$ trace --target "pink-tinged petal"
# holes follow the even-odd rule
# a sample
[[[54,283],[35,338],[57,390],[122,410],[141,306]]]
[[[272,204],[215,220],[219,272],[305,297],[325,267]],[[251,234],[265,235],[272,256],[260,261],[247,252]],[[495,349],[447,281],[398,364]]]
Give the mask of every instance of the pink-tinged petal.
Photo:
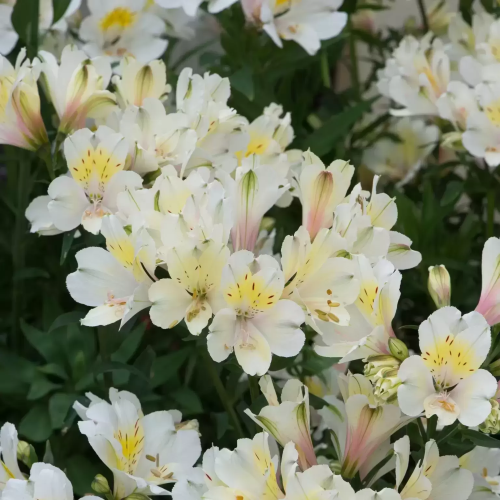
[[[480,299],[475,311],[482,314],[491,326],[500,322],[500,238],[492,238],[488,239],[483,248],[482,261],[482,289]]]

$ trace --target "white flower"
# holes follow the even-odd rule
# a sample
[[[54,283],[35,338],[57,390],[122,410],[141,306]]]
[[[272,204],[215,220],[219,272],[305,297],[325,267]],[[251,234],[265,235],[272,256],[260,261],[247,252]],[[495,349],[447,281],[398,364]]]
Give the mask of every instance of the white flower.
[[[281,393],[281,403],[280,405],[270,375],[266,375],[259,380],[260,387],[268,403],[256,416],[248,409],[244,412],[261,427],[276,439],[279,444],[284,447],[292,440],[298,452],[299,465],[304,471],[317,463],[310,432],[310,422],[309,393],[307,387],[298,380],[294,379],[287,381]]]
[[[159,5],[167,9],[183,8],[186,14],[190,16],[196,16],[199,7],[203,2],[205,0],[154,0]],[[210,13],[217,13],[227,8],[236,2],[238,0],[208,0],[208,9]]]
[[[322,336],[316,339],[315,351],[322,356],[335,357],[341,357],[343,362],[364,358],[376,354],[390,354],[388,343],[389,338],[394,336],[391,324],[395,314],[400,294],[401,275],[388,260],[382,259],[373,268],[364,255],[359,255],[354,258],[357,264],[356,275],[360,289],[360,293],[355,302],[346,308],[350,318],[349,324],[343,326],[334,322],[322,323],[317,323],[321,329]]]
[[[387,138],[382,138],[363,152],[363,163],[376,174],[387,176],[401,186],[410,181],[416,174],[425,160],[436,146],[440,133],[438,127],[434,125],[427,125],[423,120],[404,118],[398,120],[391,125],[389,131],[398,137],[398,142]]]
[[[344,478],[352,478],[359,470],[362,480],[377,462],[373,463],[375,458],[383,459],[390,448],[389,437],[409,421],[408,417],[402,416],[400,409],[394,405],[388,404],[377,406],[374,398],[372,384],[362,375],[350,375],[346,377],[342,375],[338,378],[343,381],[340,385],[344,402],[339,400],[332,396],[324,397],[329,404],[318,411],[332,434],[332,442],[342,466],[342,474]],[[381,449],[383,453],[378,457]]]
[[[225,305],[220,292],[220,283],[222,271],[229,257],[229,249],[224,245],[213,241],[209,241],[199,249],[188,244],[173,248],[168,251],[166,258],[170,278],[160,280],[152,285],[149,291],[149,298],[152,303],[150,314],[153,324],[165,328],[171,328],[184,318],[189,331],[198,336],[207,325],[213,314]]]
[[[35,151],[48,142],[47,132],[40,113],[40,98],[36,81],[38,74],[31,67],[29,60],[25,59],[26,55],[26,49],[21,49],[14,68],[5,57],[0,56],[0,144],[7,144],[30,150]]]
[[[64,232],[56,228],[49,213],[48,206],[51,200],[50,196],[46,195],[37,197],[31,201],[25,212],[25,215],[30,224],[30,232],[39,234],[40,235],[55,235]]]
[[[36,500],[40,499],[61,500],[74,500],[72,485],[62,470],[49,464],[41,463],[35,463],[31,468],[29,480],[19,479],[10,479],[2,494],[2,499],[9,500]],[[97,500],[96,496],[89,499]]]
[[[90,394],[86,394],[91,402],[88,408],[76,402],[74,408],[83,420],[79,425],[81,433],[87,436],[90,444],[98,456],[114,474],[114,498],[123,498],[133,493],[165,495],[169,493],[161,485],[177,482],[197,474],[193,466],[201,452],[200,438],[196,429],[183,429],[181,424],[181,414],[176,410],[154,412],[144,417],[138,397],[131,393],[111,388],[109,392],[110,403]]]
[[[20,470],[17,457],[18,437],[17,431],[14,425],[10,423],[5,423],[0,430],[0,449],[1,453],[0,470],[0,496],[2,490],[4,490],[8,481],[12,479],[24,480],[24,477]]]
[[[467,123],[467,119],[472,112],[478,111],[478,105],[476,96],[472,88],[460,81],[451,81],[448,86],[446,92],[440,96],[436,103],[440,116],[453,124],[456,129],[461,130],[465,130]]]
[[[142,63],[131,56],[127,56],[122,59],[120,67],[120,75],[115,75],[112,80],[117,89],[117,95],[121,106],[125,109],[128,105],[141,106],[144,104],[144,99],[149,98],[164,100],[171,89],[167,82],[166,66],[164,62],[160,60],[155,60],[146,64]]]
[[[283,498],[284,494],[277,483],[276,472],[278,465],[278,456],[272,456],[269,447],[267,433],[259,433],[252,439],[239,439],[235,451],[214,447],[206,451],[203,457],[203,471],[205,475],[205,482],[208,490],[203,496],[203,500],[216,500],[234,498],[240,496],[247,500],[270,500]]]
[[[381,94],[390,98],[400,105],[403,109],[393,110],[394,115],[437,115],[438,111],[436,103],[438,99],[447,89],[450,78],[450,63],[440,39],[436,39],[431,42],[432,33],[429,33],[419,41],[412,36],[406,36],[394,52],[392,57],[387,60],[385,68],[378,71],[378,88]]]
[[[473,476],[462,464],[463,456],[460,460],[455,456],[439,456],[438,446],[434,440],[430,440],[425,445],[424,457],[417,465],[401,490],[400,495],[403,500],[425,500],[429,498],[433,500],[444,500],[453,498],[453,500],[462,500],[473,499],[470,495],[473,487]],[[410,441],[407,435],[394,443],[394,449],[396,456],[396,490],[400,489],[407,472],[410,455]]]
[[[497,386],[495,378],[487,371],[479,368],[487,355],[491,344],[491,336],[489,327],[483,316],[476,312],[472,312],[462,317],[460,311],[452,307],[443,307],[432,314],[419,326],[419,343],[422,354],[411,356],[402,363],[398,375],[402,383],[398,390],[398,401],[403,413],[412,416],[419,416],[424,410],[427,417],[437,415],[439,425],[450,425],[458,419],[462,424],[469,426],[477,426],[487,418],[491,410],[490,398],[496,394]]]
[[[496,449],[490,449],[477,446],[471,451],[460,458],[459,461],[461,467],[472,472],[474,477],[474,488],[468,500],[493,500],[499,497],[500,491],[500,450]]]
[[[148,298],[148,289],[154,279],[154,272],[156,265],[156,252],[154,242],[144,229],[138,229],[128,235],[116,216],[111,215],[104,218],[102,226],[102,233],[105,237],[108,251],[101,248],[91,247],[80,250],[76,255],[78,270],[67,277],[66,283],[71,296],[77,302],[93,307],[81,322],[87,326],[108,325],[121,319],[121,327],[138,312],[150,306],[151,303]]]
[[[482,256],[482,288],[479,302],[475,310],[484,316],[490,326],[492,326],[500,322],[500,239],[491,237],[487,240],[484,246]]]
[[[82,21],[79,33],[81,39],[86,42],[83,48],[91,57],[103,54],[111,56],[115,61],[126,55],[132,55],[139,61],[145,63],[160,57],[166,49],[168,43],[166,39],[161,38],[165,31],[164,21],[152,13],[144,11],[146,0],[109,0],[105,2],[98,0],[88,0],[88,7],[91,14]]]
[[[321,228],[330,228],[333,223],[333,210],[345,199],[355,168],[346,161],[336,159],[327,169],[319,157],[308,151],[303,154],[303,160],[301,172],[298,181],[300,192],[299,196],[302,206],[302,224],[308,231],[313,239]]]
[[[69,231],[82,224],[87,231],[97,234],[101,229],[102,216],[116,212],[116,198],[118,194],[128,188],[137,188],[142,186],[142,180],[139,175],[134,172],[123,171],[127,154],[127,146],[124,137],[101,125],[95,134],[88,129],[80,129],[66,139],[64,143],[64,152],[68,165],[70,175],[64,175],[57,178],[49,185],[48,193],[51,199],[48,205],[49,213],[56,228],[62,231]]]
[[[231,235],[234,250],[253,250],[257,240],[262,219],[265,214],[277,201],[288,188],[287,179],[276,170],[267,165],[260,164],[259,156],[253,155],[243,161],[243,166],[236,169],[235,182],[231,186],[229,195],[231,200],[231,210],[234,222]]]
[[[294,236],[286,236],[282,246],[282,263],[285,280],[287,284],[283,293],[283,297],[295,301],[305,309],[307,323],[319,333],[321,333],[321,324],[331,322],[345,326],[349,324],[349,314],[345,306],[353,303],[359,295],[359,283],[356,277],[356,264],[352,261],[335,255],[342,254],[345,247],[345,242],[342,237],[332,230],[321,229],[312,243],[309,234],[302,225]]]
[[[271,38],[279,47],[283,46],[282,40],[292,40],[301,45],[308,54],[313,55],[320,49],[322,40],[328,40],[338,35],[347,24],[347,13],[338,11],[344,0],[310,0],[306,1],[280,0],[265,0],[258,6],[247,8],[246,12],[251,11],[259,17],[264,29]]]
[[[283,272],[274,258],[264,255],[254,259],[254,255],[248,251],[240,251],[232,254],[222,272],[221,289],[227,306],[218,311],[210,327],[210,333],[207,339],[207,347],[212,358],[218,362],[225,360],[234,350],[236,358],[246,373],[250,375],[262,375],[266,373],[271,363],[272,354],[287,357],[296,355],[303,346],[305,338],[300,326],[304,321],[304,315],[300,306],[290,300],[280,299],[284,286]]]
[[[85,53],[74,46],[69,45],[64,48],[61,57],[61,61],[59,65],[53,54],[41,50],[38,55],[42,61],[39,67],[43,74],[42,82],[44,83],[48,95],[60,120],[59,130],[66,134],[84,127],[87,118],[105,117],[109,111],[115,107],[116,99],[114,95],[107,90],[111,75],[111,68],[107,58],[99,57],[89,60]]]

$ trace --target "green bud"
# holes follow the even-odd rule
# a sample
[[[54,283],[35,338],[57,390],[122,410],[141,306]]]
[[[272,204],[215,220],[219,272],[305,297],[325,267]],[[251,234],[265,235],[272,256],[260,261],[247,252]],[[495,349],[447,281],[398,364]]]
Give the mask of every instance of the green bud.
[[[389,355],[376,355],[374,356],[370,356],[367,361],[364,368],[364,375],[369,378],[372,383],[375,383],[378,378],[383,377],[385,372],[393,370],[395,368],[399,368],[400,361],[393,356]]]
[[[393,369],[385,372],[383,377],[380,377],[376,382],[374,386],[374,397],[376,402],[380,405],[387,404],[396,403],[397,399],[397,392],[398,388],[401,384],[401,382],[397,375],[398,373],[398,369]]]
[[[500,431],[500,405],[496,399],[491,399],[490,402],[492,406],[492,410],[486,420],[479,426],[479,430],[484,433],[489,434],[498,434]]]
[[[96,475],[93,481],[91,486],[94,491],[99,494],[105,494],[103,495],[110,493],[110,489],[109,484],[106,478],[99,474],[97,475]]]
[[[391,337],[388,342],[390,351],[393,356],[400,361],[404,361],[405,359],[409,357],[409,352],[407,347],[403,341],[394,337]]]
[[[123,500],[150,500],[148,496],[140,493],[132,493],[132,494],[124,498],[126,499]]]
[[[35,450],[33,446],[28,443],[24,441],[19,441],[17,448],[17,456],[18,460],[25,464],[29,469],[35,463],[39,461]]]
[[[435,304],[438,309],[450,305],[451,299],[451,282],[449,273],[444,265],[440,265],[438,266],[433,266],[429,267],[428,290]]]

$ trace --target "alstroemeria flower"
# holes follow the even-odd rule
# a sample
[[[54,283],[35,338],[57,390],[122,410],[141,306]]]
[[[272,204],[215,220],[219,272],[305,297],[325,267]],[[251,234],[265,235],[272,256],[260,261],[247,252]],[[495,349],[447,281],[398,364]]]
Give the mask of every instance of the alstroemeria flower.
[[[120,75],[115,75],[112,80],[117,89],[117,95],[120,105],[124,108],[129,105],[142,106],[145,98],[152,98],[164,100],[172,88],[167,84],[167,70],[165,64],[162,60],[154,60],[146,64],[140,62],[131,56],[125,56],[121,62],[120,69]]]
[[[344,403],[333,396],[325,396],[328,405],[318,411],[331,431],[333,444],[342,466],[342,475],[346,478],[352,478],[359,471],[362,479],[368,474],[375,464],[371,463],[372,458],[378,455],[380,449],[389,449],[389,437],[407,423],[410,419],[402,415],[400,410],[396,405],[386,404],[379,406],[375,405],[372,384],[362,375],[350,375],[341,386]]]
[[[116,198],[119,193],[129,188],[138,188],[142,186],[142,178],[134,172],[123,171],[128,148],[124,138],[107,127],[101,126],[94,135],[89,129],[80,129],[66,139],[64,143],[64,153],[67,161],[70,174],[61,176],[52,181],[48,189],[48,195],[52,198],[47,207],[55,227],[63,231],[68,231],[74,229],[82,224],[85,229],[95,234],[99,233],[103,216],[116,211]]]
[[[471,499],[470,495],[473,487],[473,476],[462,464],[456,456],[446,456],[440,457],[437,443],[433,440],[429,440],[425,445],[425,451],[423,459],[419,461],[403,487],[402,483],[408,469],[410,454],[410,441],[407,435],[394,443],[394,449],[396,456],[396,491],[401,488],[400,495],[403,500],[443,500],[447,499],[460,500]]]
[[[311,152],[307,151],[303,155],[302,169],[298,181],[300,192],[300,200],[302,204],[302,225],[306,227],[313,240],[321,228],[331,228],[333,223],[333,210],[344,200],[354,172],[354,167],[348,161],[336,160],[326,168],[321,160]]]
[[[116,216],[108,216],[103,219],[102,233],[105,237],[108,251],[97,247],[90,247],[79,251],[76,255],[78,270],[67,277],[66,284],[70,294],[75,301],[94,308],[80,321],[87,326],[107,325],[121,320],[121,327],[138,312],[150,306],[148,290],[154,279],[154,272],[156,265],[156,249],[153,241],[145,229],[139,228],[128,235]]]
[[[35,72],[26,58],[26,49],[22,48],[17,58],[14,68],[5,57],[0,56],[0,144],[6,144],[29,150],[35,151],[48,142],[47,134],[40,110],[40,99]]]
[[[358,282],[360,292],[354,303],[346,307],[346,311],[350,319],[347,325],[334,322],[318,322],[317,325],[321,328],[322,336],[317,338],[315,351],[322,356],[341,357],[343,362],[366,358],[371,355],[389,354],[388,339],[394,336],[392,321],[395,315],[400,295],[401,275],[388,260],[381,259],[372,267],[368,259],[363,255],[356,255],[353,260],[357,264],[355,276]]]
[[[491,343],[490,328],[483,316],[476,312],[468,313],[462,317],[460,311],[453,307],[443,307],[432,314],[419,326],[419,343],[422,354],[411,356],[402,363],[398,373],[401,384],[398,389],[398,399],[399,405],[404,413],[411,416],[417,416],[424,412],[427,418],[437,414],[439,425],[450,425],[458,419],[465,426],[476,426],[482,423],[491,412],[490,398],[494,396],[497,390],[497,382],[491,373],[479,368],[488,354]]]
[[[31,468],[29,480],[23,479],[10,479],[2,493],[2,498],[9,500],[36,500],[40,499],[69,500],[74,500],[73,487],[63,471],[49,464],[41,463],[34,463]],[[98,497],[89,496],[89,500],[97,500]]]
[[[205,0],[154,0],[159,5],[167,9],[183,8],[186,14],[193,17],[196,16],[199,7],[203,2]],[[237,1],[238,0],[208,0],[208,11],[211,13],[217,13],[225,9]]]
[[[17,456],[18,438],[17,430],[13,424],[9,423],[5,423],[0,430],[0,450],[1,454],[0,469],[0,492],[5,489],[7,482],[11,479],[16,479],[23,480],[25,479],[19,467]]]
[[[317,463],[310,432],[309,389],[299,381],[295,379],[287,381],[281,393],[281,405],[278,400],[270,375],[266,375],[260,379],[259,385],[268,403],[256,416],[248,409],[244,412],[261,427],[276,439],[279,444],[284,447],[291,441],[295,444],[298,453],[299,465],[304,471]]]
[[[349,324],[349,314],[345,306],[353,303],[357,298],[359,293],[359,283],[356,277],[356,263],[352,261],[336,255],[344,253],[346,242],[339,234],[330,229],[321,229],[312,243],[308,232],[302,225],[293,236],[286,236],[282,246],[282,263],[286,285],[283,294],[283,298],[288,298],[296,302],[305,309],[307,323],[319,333],[322,333],[322,324],[330,322],[345,326]]]
[[[171,278],[160,280],[152,285],[149,291],[149,298],[152,303],[150,314],[153,324],[165,328],[171,328],[184,318],[188,329],[194,335],[199,335],[206,326],[212,315],[225,305],[220,289],[220,285],[222,270],[226,264],[229,257],[229,249],[224,245],[211,241],[198,248],[194,247],[189,243],[169,250],[166,257],[166,263]]]
[[[203,500],[217,500],[241,497],[245,500],[274,500],[283,498],[284,494],[278,484],[276,476],[276,471],[278,467],[278,456],[271,456],[267,433],[258,433],[251,439],[238,439],[236,450],[221,449],[214,447],[206,451],[203,457],[203,471],[205,475],[205,483],[208,490],[203,496]]]
[[[489,325],[492,326],[500,322],[500,239],[491,237],[487,240],[484,246],[482,256],[482,288],[479,302],[475,310],[484,316]]]
[[[236,250],[253,250],[259,234],[260,224],[264,215],[276,202],[288,188],[287,179],[275,170],[266,165],[260,165],[259,156],[253,155],[243,161],[243,166],[236,169],[236,181],[231,195],[234,224],[231,234],[233,247]]]
[[[109,0],[105,2],[98,0],[89,0],[87,4],[90,13],[89,17],[84,18],[80,26],[79,36],[85,43],[83,50],[91,56],[104,55],[110,56],[117,61],[126,55],[133,55],[137,60],[145,63],[158,58],[164,53],[169,42],[161,37],[165,32],[165,23],[153,13],[145,11],[146,0]]]
[[[304,322],[304,312],[295,302],[284,299],[280,300],[284,286],[284,277],[277,261],[272,257],[263,255],[255,259],[250,251],[240,251],[231,255],[222,273],[221,290],[227,306],[218,311],[213,320],[207,340],[207,347],[212,358],[218,362],[224,361],[234,350],[238,361],[248,375],[264,375],[269,368],[273,353],[280,356],[287,357],[296,355],[304,345],[305,337],[299,326]]]
[[[111,388],[109,392],[110,404],[92,394],[87,395],[91,402],[88,408],[77,402],[73,407],[84,421],[78,423],[80,432],[87,436],[90,444],[103,463],[114,473],[114,498],[123,498],[134,493],[165,495],[170,493],[160,486],[173,483],[197,474],[193,467],[201,452],[200,438],[196,429],[184,429],[180,421],[182,415],[176,410],[158,411],[144,416],[138,398],[132,393]]]
[[[48,236],[62,233],[62,231],[56,228],[49,213],[48,206],[51,200],[50,196],[46,195],[42,196],[39,196],[33,199],[28,206],[25,212],[25,216],[30,224],[30,232]]]
[[[461,467],[473,473],[474,481],[474,485],[472,493],[468,500],[495,500],[500,495],[500,450],[476,446],[473,450],[460,457],[459,462]]]
[[[45,51],[40,51],[39,56],[41,60],[40,69],[43,75],[42,79],[48,96],[52,103],[60,121],[59,129],[62,133],[67,134],[84,127],[87,118],[96,118],[105,117],[116,105],[116,98],[112,93],[106,90],[111,77],[111,68],[107,58],[101,56],[90,60],[85,53],[74,46],[68,45],[63,49],[60,65],[53,54]]]

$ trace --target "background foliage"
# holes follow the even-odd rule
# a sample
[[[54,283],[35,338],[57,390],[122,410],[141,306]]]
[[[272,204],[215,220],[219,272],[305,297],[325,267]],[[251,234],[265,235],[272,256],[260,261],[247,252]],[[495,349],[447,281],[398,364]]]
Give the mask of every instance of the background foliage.
[[[21,437],[37,444],[37,455],[65,468],[77,494],[88,493],[95,473],[107,474],[104,465],[97,464],[84,436],[80,435],[71,406],[76,397],[82,401],[87,390],[103,397],[110,386],[133,391],[140,397],[145,413],[161,409],[179,408],[186,418],[198,418],[204,447],[216,441],[222,446],[234,447],[236,438],[253,433],[256,427],[242,412],[247,407],[257,410],[265,403],[258,391],[256,379],[247,380],[236,361],[214,366],[207,357],[205,339],[192,337],[181,324],[168,332],[152,326],[143,312],[119,331],[116,325],[89,329],[78,324],[86,311],[72,301],[65,287],[65,277],[76,268],[75,253],[83,247],[103,244],[102,237],[78,232],[44,238],[29,234],[24,212],[29,200],[45,192],[49,178],[43,162],[31,153],[4,146],[0,151],[0,185],[3,214],[0,223],[0,420],[16,423]],[[221,51],[204,44],[174,61],[170,49],[164,54],[172,86],[187,56],[197,57],[201,68],[230,78],[232,89],[231,106],[252,121],[271,102],[280,103],[291,115],[296,136],[293,146],[314,151],[327,163],[337,158],[349,159],[356,167],[355,181],[370,189],[371,175],[361,164],[362,150],[385,134],[384,125],[389,116],[384,114],[375,121],[362,120],[376,100],[365,97],[379,67],[404,34],[400,32],[372,32],[356,28],[355,17],[364,11],[378,11],[386,7],[374,2],[345,1],[343,8],[351,14],[347,29],[338,37],[324,43],[316,56],[310,57],[300,46],[288,42],[280,51],[268,37],[254,29],[244,29],[245,21],[239,4],[219,14]],[[410,345],[416,341],[414,328],[434,310],[426,286],[428,265],[445,264],[452,276],[453,304],[463,310],[473,310],[480,292],[480,256],[485,237],[498,234],[494,216],[500,189],[498,173],[492,173],[465,156],[441,162],[437,149],[413,182],[401,189],[389,184],[384,189],[397,198],[399,217],[397,230],[409,236],[423,256],[422,264],[404,275],[400,305],[394,329]],[[39,1],[17,0],[14,25],[32,57],[37,51],[36,7]],[[273,358],[272,370],[287,369],[302,380],[330,366],[335,360],[319,357],[307,347],[299,360]],[[450,437],[457,429],[455,425],[437,436],[444,453],[464,453],[473,443],[496,447],[496,439],[469,431]],[[274,207],[270,215],[276,222],[278,250],[285,235],[293,233],[301,223],[301,210],[297,203],[286,209]],[[368,47],[369,77],[360,81],[356,50],[363,45]],[[348,69],[351,84],[344,90],[336,90],[338,71]],[[470,19],[471,1],[459,2],[465,19]],[[464,193],[472,200],[467,211],[459,207]],[[65,12],[64,2],[54,0],[55,12]],[[500,10],[493,2],[482,1],[487,11]],[[45,123],[50,123],[50,109],[44,102]],[[458,175],[457,166],[467,174]]]

